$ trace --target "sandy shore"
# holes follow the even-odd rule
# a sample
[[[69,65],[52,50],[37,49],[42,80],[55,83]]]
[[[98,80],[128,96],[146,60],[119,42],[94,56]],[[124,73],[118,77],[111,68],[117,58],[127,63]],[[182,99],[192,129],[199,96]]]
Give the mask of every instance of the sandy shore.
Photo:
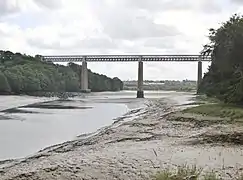
[[[238,172],[243,172],[243,146],[239,146],[223,144],[206,144],[196,143],[200,136],[210,132],[222,132],[228,129],[243,132],[241,127],[230,125],[230,128],[223,125],[201,126],[196,126],[192,123],[175,120],[180,114],[178,110],[183,107],[178,105],[171,97],[159,100],[154,100],[149,102],[146,108],[135,110],[116,120],[114,124],[99,131],[99,132],[85,136],[81,136],[74,140],[58,145],[47,148],[34,156],[12,161],[7,161],[0,163],[0,180],[31,180],[35,179],[42,180],[62,180],[66,179],[81,180],[97,179],[101,180],[130,179],[134,180],[141,179],[150,179],[152,175],[161,169],[168,168],[174,168],[185,164],[190,165],[196,165],[203,168],[204,171],[213,170],[217,172],[225,179],[232,179]]]

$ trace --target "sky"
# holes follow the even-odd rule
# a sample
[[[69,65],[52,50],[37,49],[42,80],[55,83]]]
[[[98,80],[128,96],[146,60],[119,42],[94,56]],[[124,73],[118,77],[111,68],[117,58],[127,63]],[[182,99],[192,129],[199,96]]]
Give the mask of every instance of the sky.
[[[23,53],[30,55],[53,55],[122,54],[158,54],[162,55],[185,54],[199,54],[204,44],[208,42],[208,33],[210,28],[215,28],[219,27],[221,23],[229,19],[233,14],[242,12],[243,8],[243,0],[0,0],[0,49]],[[184,79],[197,80],[197,62],[149,62],[144,64],[144,79],[153,80],[182,80]],[[137,68],[138,64],[134,62],[89,62],[88,66],[92,71],[104,74],[113,77],[118,77],[125,80],[137,79]],[[203,72],[207,71],[209,63],[205,62],[203,65]]]

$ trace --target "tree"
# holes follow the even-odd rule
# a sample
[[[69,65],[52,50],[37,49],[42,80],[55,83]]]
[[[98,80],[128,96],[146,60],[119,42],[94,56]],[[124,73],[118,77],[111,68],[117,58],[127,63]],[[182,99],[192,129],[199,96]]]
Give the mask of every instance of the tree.
[[[8,81],[3,72],[0,71],[0,92],[4,93],[8,93],[11,92],[11,91]]]
[[[33,93],[41,91],[42,92],[79,92],[81,79],[80,77],[81,73],[81,66],[70,62],[67,66],[60,65],[49,62],[41,61],[41,56],[37,55],[33,57],[27,55],[23,55],[19,53],[13,53],[9,51],[0,51],[0,70],[3,74],[0,86],[2,91],[0,93],[4,91],[10,91],[17,94],[24,93]],[[91,72],[92,71],[88,70],[89,82],[89,86],[92,91],[103,91],[120,90],[122,82],[117,78],[112,79],[106,76]]]
[[[22,91],[23,87],[23,80],[22,75],[18,75],[17,73],[11,72],[11,70],[7,70],[4,72],[9,84],[11,88],[11,91],[15,93],[20,93]]]
[[[211,96],[214,96],[226,102],[241,103],[243,102],[243,50],[242,52],[243,44],[243,18],[237,15],[233,15],[227,22],[223,23],[221,27],[217,29],[210,29],[209,39],[210,43],[204,46],[202,53],[202,55],[210,55],[212,58],[212,62],[210,67],[208,73],[206,73],[201,84],[199,88],[199,92],[203,92]]]

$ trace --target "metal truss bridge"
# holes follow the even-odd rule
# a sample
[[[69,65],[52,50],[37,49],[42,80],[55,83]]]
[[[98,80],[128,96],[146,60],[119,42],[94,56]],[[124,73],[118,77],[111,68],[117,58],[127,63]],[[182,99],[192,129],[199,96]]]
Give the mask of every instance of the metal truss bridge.
[[[199,88],[199,85],[202,79],[202,61],[211,61],[211,57],[209,56],[191,55],[58,55],[56,56],[40,56],[40,57],[42,61],[53,62],[82,62],[81,79],[81,90],[84,92],[89,92],[88,75],[87,62],[134,62],[138,61],[138,76],[137,97],[139,98],[143,98],[144,96],[143,85],[143,62],[158,61],[164,61],[191,62],[198,62],[198,78],[197,82]]]
[[[101,61],[111,62],[124,61],[122,62],[135,61],[188,61],[186,62],[195,61],[211,61],[211,57],[210,56],[190,55],[58,55],[56,56],[41,56],[41,57],[43,61],[60,62],[80,62],[84,61],[89,62],[103,62]]]

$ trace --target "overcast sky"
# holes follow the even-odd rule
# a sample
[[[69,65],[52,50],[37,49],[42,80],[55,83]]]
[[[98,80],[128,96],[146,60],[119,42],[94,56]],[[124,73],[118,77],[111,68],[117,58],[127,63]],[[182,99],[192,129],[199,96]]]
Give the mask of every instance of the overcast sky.
[[[212,27],[218,27],[220,23],[226,20],[234,13],[242,12],[243,8],[243,0],[0,0],[0,49],[24,53],[32,55],[39,54],[43,55],[82,54],[198,54],[207,41],[208,29]],[[191,79],[195,80],[197,76],[197,63],[170,63],[163,62],[157,63],[152,62],[144,64],[144,79]],[[93,71],[114,77],[116,76],[124,80],[137,78],[137,63],[88,63],[88,67]],[[204,73],[207,69],[208,63],[203,63]]]

